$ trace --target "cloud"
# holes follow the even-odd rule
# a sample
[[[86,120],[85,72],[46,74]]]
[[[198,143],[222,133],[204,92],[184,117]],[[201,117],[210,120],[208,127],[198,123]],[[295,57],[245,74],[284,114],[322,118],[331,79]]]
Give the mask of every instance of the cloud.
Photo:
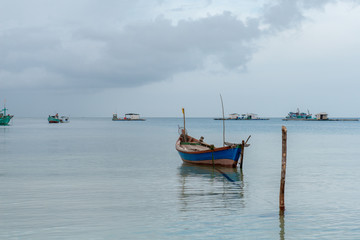
[[[272,29],[279,30],[287,29],[287,28],[296,26],[299,23],[304,19],[303,15],[301,14],[301,10],[298,5],[299,3],[298,1],[280,0],[278,4],[274,5],[270,5],[270,4],[265,6],[264,17],[263,16],[264,22],[265,24],[269,24],[270,25]]]
[[[110,31],[100,31],[92,29],[80,29],[67,34],[67,37],[58,32],[46,28],[18,29],[3,31],[0,40],[0,49],[4,57],[0,59],[0,73],[2,84],[6,83],[4,75],[11,76],[13,86],[21,85],[26,81],[34,81],[34,87],[53,87],[52,78],[46,83],[39,81],[39,74],[29,74],[35,72],[42,72],[41,76],[57,75],[56,79],[63,83],[58,85],[77,87],[99,88],[116,87],[131,87],[168,79],[174,74],[193,70],[201,68],[203,63],[207,56],[215,56],[226,67],[235,68],[246,63],[253,52],[246,44],[260,34],[256,21],[249,21],[247,25],[228,12],[222,14],[196,20],[183,20],[174,26],[170,20],[159,18],[153,21],[127,25],[123,28]],[[235,50],[242,55],[235,54]]]
[[[204,68],[206,60],[210,57],[227,69],[236,70],[243,68],[250,60],[257,48],[253,40],[300,25],[304,18],[304,9],[321,7],[332,0],[312,1],[308,0],[296,1],[280,0],[275,3],[265,5],[263,15],[245,20],[241,20],[230,12],[226,12],[216,15],[209,15],[203,18],[181,20],[175,24],[169,19],[159,17],[151,21],[145,21],[114,25],[102,28],[85,25],[57,25],[56,27],[44,25],[36,27],[14,27],[6,29],[0,31],[0,51],[2,55],[0,62],[0,83],[3,88],[16,88],[20,86],[30,88],[86,88],[93,89],[134,87],[170,79],[176,74]],[[260,24],[265,24],[267,28],[261,29]]]

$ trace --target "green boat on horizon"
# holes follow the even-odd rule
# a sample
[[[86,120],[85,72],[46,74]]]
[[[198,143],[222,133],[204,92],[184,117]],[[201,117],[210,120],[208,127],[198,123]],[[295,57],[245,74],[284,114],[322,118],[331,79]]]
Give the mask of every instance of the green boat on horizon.
[[[4,107],[1,111],[0,109],[0,125],[8,125],[10,121],[13,117],[13,115],[7,114],[6,115],[6,111],[9,109],[6,109],[5,104]]]
[[[61,116],[60,118],[57,112],[56,114],[52,116],[50,115],[49,114],[48,121],[50,123],[68,123],[69,121],[69,117],[65,116]]]

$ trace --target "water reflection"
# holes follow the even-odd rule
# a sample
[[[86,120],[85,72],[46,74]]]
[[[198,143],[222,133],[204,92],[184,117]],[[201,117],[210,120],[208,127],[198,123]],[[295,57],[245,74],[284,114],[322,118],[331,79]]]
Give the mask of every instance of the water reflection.
[[[224,178],[231,182],[242,182],[243,180],[243,174],[241,169],[240,171],[236,168],[232,168],[207,166],[195,165],[191,164],[183,163],[181,167],[179,168],[180,170],[180,175],[183,177],[193,176],[208,177],[212,179],[221,180]]]
[[[8,126],[0,126],[0,145],[1,147],[4,143],[4,146],[7,142],[7,136],[6,136],[9,132],[10,130],[6,127]],[[5,149],[1,149],[3,153],[4,150]]]
[[[208,209],[225,208],[231,209],[234,208],[245,207],[244,196],[244,177],[243,172],[237,169],[218,167],[193,165],[184,163],[179,169],[180,183],[180,191],[179,198],[182,204],[182,210],[187,211],[201,207],[203,209],[210,208]]]
[[[10,126],[8,125],[0,125],[0,128],[3,133],[6,133],[10,131],[8,127]]]
[[[283,214],[279,214],[279,224],[280,230],[279,234],[280,240],[285,240],[285,216]]]

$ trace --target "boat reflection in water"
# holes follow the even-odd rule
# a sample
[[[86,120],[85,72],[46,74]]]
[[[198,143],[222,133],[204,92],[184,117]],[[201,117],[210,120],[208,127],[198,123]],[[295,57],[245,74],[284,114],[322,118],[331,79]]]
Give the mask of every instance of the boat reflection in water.
[[[180,180],[181,184],[180,189],[180,199],[182,203],[182,211],[189,211],[201,208],[202,209],[227,208],[230,210],[238,209],[245,206],[244,199],[244,190],[245,186],[243,178],[243,173],[236,168],[232,168],[194,165],[186,163],[183,163],[179,170]]]

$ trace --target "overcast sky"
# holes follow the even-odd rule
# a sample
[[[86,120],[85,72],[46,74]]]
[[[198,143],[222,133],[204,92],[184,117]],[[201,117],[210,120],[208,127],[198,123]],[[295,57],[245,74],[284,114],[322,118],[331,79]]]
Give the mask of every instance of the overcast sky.
[[[0,92],[1,106],[5,98],[10,113],[20,117],[29,116],[46,116],[57,112],[62,115],[79,116],[111,116],[114,111],[121,115],[127,112],[136,112],[145,117],[181,117],[181,108],[185,106],[188,117],[213,117],[222,115],[219,94],[223,96],[226,114],[235,112],[240,113],[253,112],[265,117],[283,117],[290,111],[309,109],[313,114],[324,111],[328,112],[330,117],[360,117],[360,66],[360,0],[197,0],[106,0],[54,0],[0,0]]]

